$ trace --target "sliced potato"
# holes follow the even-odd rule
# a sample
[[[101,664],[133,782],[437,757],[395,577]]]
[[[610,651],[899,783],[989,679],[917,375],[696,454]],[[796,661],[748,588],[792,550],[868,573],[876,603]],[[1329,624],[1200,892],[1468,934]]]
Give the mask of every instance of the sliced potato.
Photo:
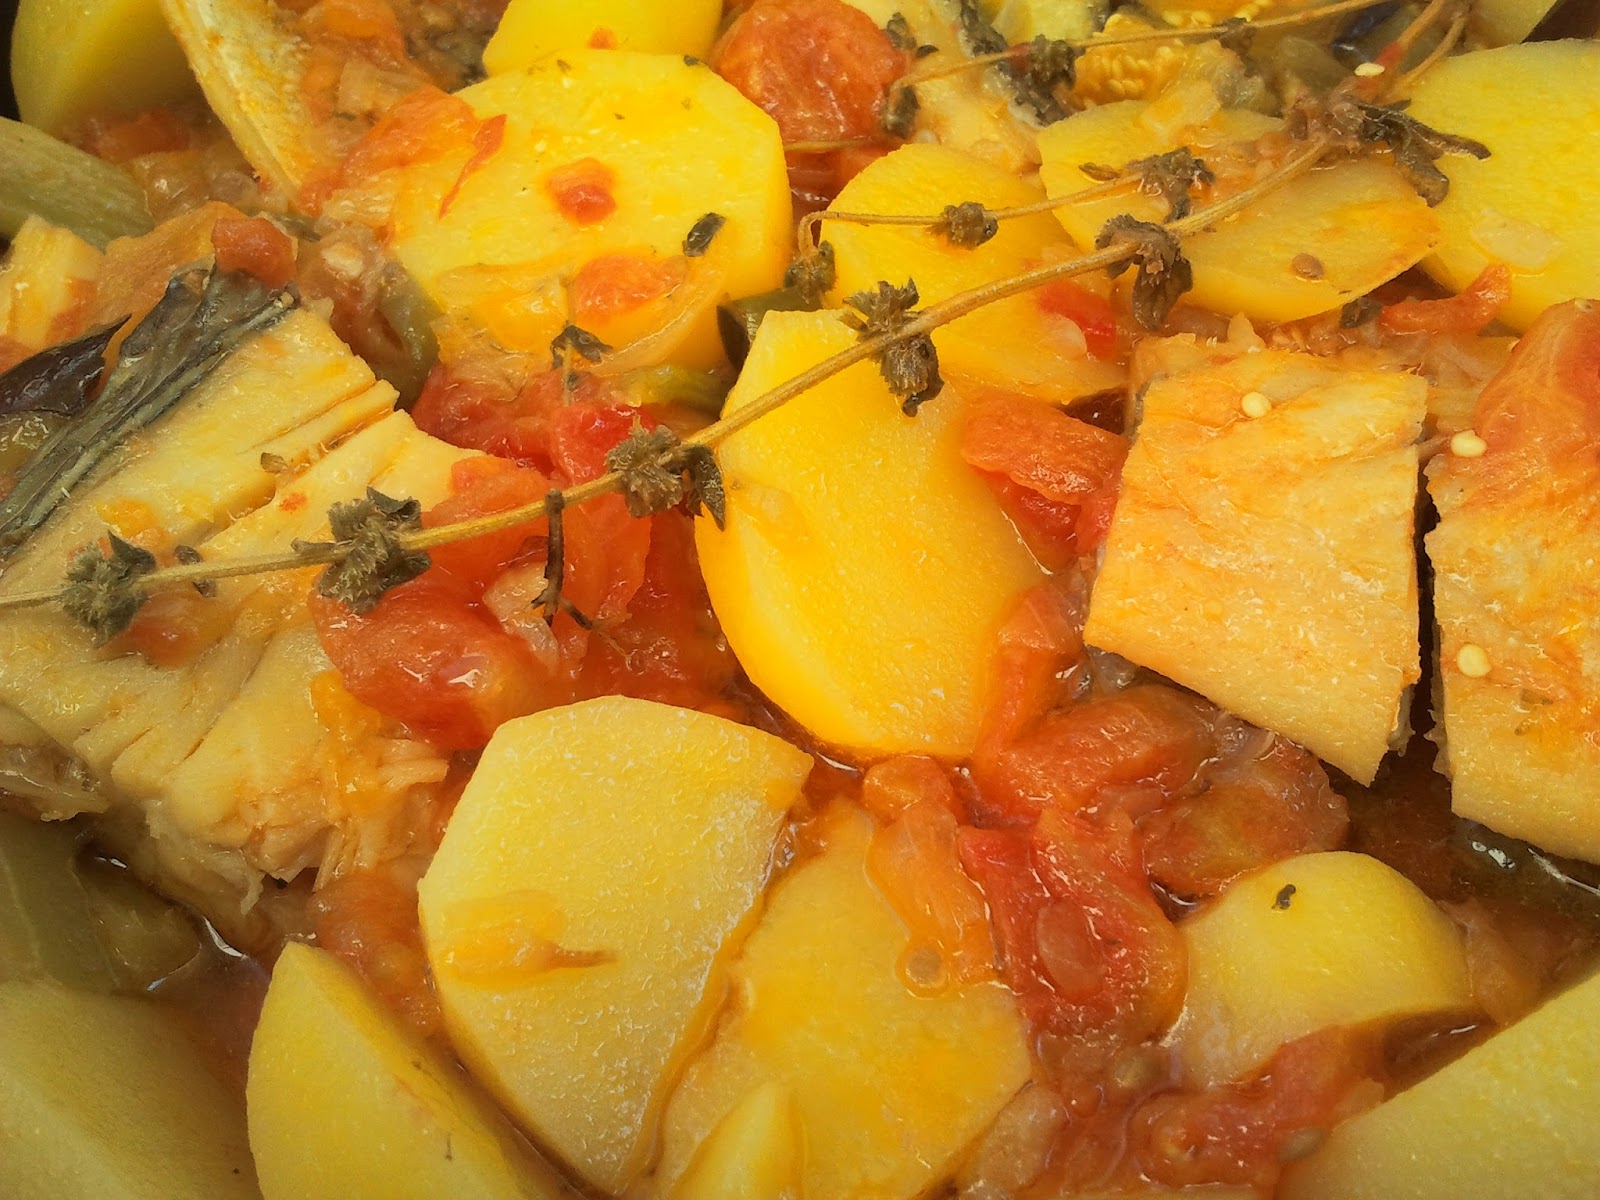
[[[1413,266],[1432,250],[1439,238],[1439,220],[1390,163],[1364,159],[1322,166],[1280,187],[1256,204],[1207,231],[1184,238],[1184,251],[1193,265],[1194,285],[1187,301],[1223,313],[1284,322],[1335,309]],[[1249,111],[1222,111],[1199,125],[1170,127],[1156,104],[1124,101],[1091,108],[1040,133],[1041,177],[1051,197],[1068,196],[1096,183],[1079,169],[1084,162],[1112,166],[1189,145],[1203,160],[1208,148],[1256,138],[1279,123]],[[1128,212],[1142,220],[1162,220],[1165,202],[1150,196],[1124,194],[1057,208],[1057,216],[1080,246],[1092,246],[1106,220]]]
[[[391,172],[386,187],[395,193],[392,247],[417,280],[444,308],[472,307],[504,347],[543,354],[569,317],[617,347],[643,333],[622,319],[613,330],[580,313],[567,293],[581,269],[603,259],[649,272],[683,272],[664,305],[681,318],[672,343],[659,346],[654,362],[669,354],[677,365],[710,366],[722,359],[714,309],[721,300],[768,291],[780,284],[789,255],[792,212],[780,137],[775,122],[707,67],[681,58],[619,51],[576,50],[459,92],[481,119],[507,118],[500,148],[464,175],[473,146]],[[684,259],[683,241],[697,222],[713,210],[725,220],[702,258]]]
[[[842,221],[824,222],[822,234],[835,250],[838,281],[829,299],[836,305],[853,293],[874,288],[881,279],[897,286],[914,280],[923,306],[1040,264],[1053,254],[1070,257],[1070,244],[1047,212],[1003,221],[995,237],[974,248],[962,247],[924,226],[858,225]],[[934,332],[943,371],[956,382],[968,380],[1060,402],[1122,385],[1124,375],[1116,364],[1088,357],[1078,328],[1044,310],[1037,291],[996,302]],[[829,208],[842,213],[939,214],[949,205],[975,201],[991,209],[1021,207],[1044,199],[1042,191],[1013,172],[944,146],[914,143],[901,147],[864,168],[844,189]]]
[[[127,115],[189,97],[197,88],[183,53],[163,19],[160,0],[19,0],[11,40],[11,77],[22,120],[58,137],[70,133],[89,116]]]
[[[1592,1200],[1600,1191],[1600,1044],[1600,976],[1592,976],[1393,1099],[1335,1128],[1320,1151],[1290,1169],[1278,1193],[1286,1200],[1526,1200]]]
[[[36,351],[61,341],[78,326],[94,295],[103,256],[75,233],[29,216],[15,236],[0,272],[0,335]]]
[[[493,736],[456,810],[420,890],[423,928],[448,1027],[463,1059],[527,1128],[595,1187],[619,1192],[652,1148],[658,1106],[718,1001],[721,962],[761,894],[779,827],[810,768],[808,756],[776,737],[707,715],[622,697],[608,697],[508,722]]]
[[[1043,576],[986,486],[959,455],[964,403],[952,387],[907,418],[872,363],[859,363],[730,438],[718,452],[728,491],[728,526],[721,532],[707,519],[697,523],[697,545],[711,600],[727,636],[753,681],[784,710],[827,742],[881,754],[919,752],[958,756],[971,751],[994,678],[993,636],[1022,593]],[[761,327],[725,411],[735,412],[768,390],[854,343],[855,335],[832,312],[770,314]]]
[[[779,1083],[771,1082],[758,1086],[741,1099],[706,1138],[689,1169],[672,1193],[673,1200],[798,1200],[801,1195],[804,1136],[790,1089]]]
[[[1522,42],[1560,4],[1561,0],[1477,0],[1471,11],[1471,28],[1489,46],[1502,46]]]
[[[1421,1014],[1471,1012],[1473,1004],[1461,936],[1447,916],[1402,875],[1377,860],[1361,854],[1334,852],[1295,857],[1236,882],[1214,904],[1180,925],[1188,950],[1188,987],[1184,1011],[1173,1036],[1188,1079],[1208,1087],[1244,1077],[1261,1068],[1281,1045],[1327,1026],[1368,1024]]]
[[[733,1001],[713,1043],[690,1066],[665,1115],[657,1188],[667,1196],[697,1161],[721,1153],[720,1140],[775,1100],[756,1100],[771,1084],[791,1094],[804,1148],[801,1196],[912,1200],[941,1180],[1029,1076],[1027,1041],[1012,993],[992,981],[923,998],[906,989],[897,967],[907,940],[906,928],[868,878],[865,860],[872,824],[859,813],[841,813],[827,831],[828,849],[781,880],[733,972]]]
[[[525,1153],[505,1119],[471,1090],[456,1068],[384,1009],[347,968],[325,951],[291,943],[276,964],[251,1049],[247,1101],[250,1143],[265,1200],[344,1200],[357,1197],[426,1200],[469,1196],[483,1200],[555,1200],[572,1194],[549,1168]]]
[[[259,1200],[240,1098],[211,1074],[173,1016],[149,1000],[73,992],[48,983],[0,983],[0,1193],[8,1200]]]
[[[1425,75],[1413,92],[1410,114],[1439,130],[1480,140],[1492,153],[1482,161],[1463,155],[1446,155],[1438,164],[1451,181],[1450,192],[1436,209],[1443,233],[1435,251],[1423,264],[1430,274],[1451,289],[1465,288],[1486,266],[1499,262],[1512,270],[1511,297],[1500,317],[1516,329],[1526,329],[1546,307],[1574,299],[1600,297],[1600,225],[1592,214],[1593,197],[1600,194],[1600,161],[1594,153],[1595,130],[1600,129],[1600,42],[1574,40],[1507,46],[1446,59]]]
[[[682,0],[667,6],[656,0],[512,0],[483,55],[485,68],[492,75],[527,68],[559,52],[585,48],[614,49],[704,57],[712,47],[722,15],[722,0]]]

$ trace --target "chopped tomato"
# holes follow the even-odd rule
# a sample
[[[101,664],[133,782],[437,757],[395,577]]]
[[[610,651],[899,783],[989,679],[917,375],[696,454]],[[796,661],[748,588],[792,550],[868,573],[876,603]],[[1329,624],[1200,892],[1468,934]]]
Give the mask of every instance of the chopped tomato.
[[[616,210],[617,204],[614,192],[616,182],[614,170],[593,157],[586,157],[555,169],[545,178],[543,188],[562,214],[577,225],[584,226],[596,224],[606,219]]]
[[[1137,817],[1195,789],[1199,772],[1215,749],[1203,703],[1162,685],[1145,685],[1094,698],[1046,718],[1007,744],[975,758],[972,769],[985,805],[1010,816],[1030,817],[1053,807],[1065,811],[1114,805]]]
[[[297,242],[265,217],[223,217],[218,219],[211,232],[218,268],[246,272],[270,287],[281,288],[294,277],[297,261]]]
[[[363,703],[406,724],[416,735],[448,750],[481,748],[502,722],[571,698],[521,640],[505,631],[497,621],[444,572],[432,571],[385,594],[371,612],[359,616],[313,589],[309,602],[322,647],[340,673],[349,692]]]
[[[583,376],[569,394],[563,371],[542,372],[518,392],[498,380],[460,376],[441,366],[433,370],[411,414],[421,429],[452,444],[503,457],[550,475],[557,473],[551,446],[553,414],[570,406],[622,405],[614,384],[596,376]]]
[[[96,156],[114,163],[123,163],[143,155],[189,149],[191,142],[191,129],[175,114],[164,106],[145,110],[131,117],[92,117],[85,125],[77,140],[81,147]]]
[[[1104,536],[1115,500],[1128,445],[1122,437],[1070,416],[1042,401],[998,393],[979,405],[968,418],[962,441],[962,457],[994,485],[998,497],[1046,565],[1058,570],[1075,556],[1092,552]]]
[[[425,86],[408,93],[387,110],[348,155],[342,169],[343,183],[362,182],[383,171],[440,156],[470,142],[481,124],[467,101],[430,86]]]
[[[1312,755],[1275,736],[1264,754],[1227,764],[1207,774],[1204,792],[1166,804],[1141,822],[1149,874],[1172,892],[1190,899],[1214,896],[1238,876],[1297,854],[1336,849],[1343,844],[1349,821],[1345,800],[1331,789],[1325,771]]]
[[[1510,297],[1511,274],[1503,264],[1493,264],[1484,268],[1469,286],[1454,296],[1435,300],[1409,300],[1386,306],[1379,315],[1379,326],[1387,333],[1476,334],[1496,318]]]
[[[422,943],[415,885],[404,880],[395,866],[353,871],[323,884],[312,897],[307,908],[318,944],[345,962],[372,988],[376,995],[425,1038],[440,1033],[441,1016]]]
[[[407,60],[405,41],[394,11],[387,0],[319,0],[302,18],[305,31],[367,43],[384,57],[398,63]]]
[[[484,121],[473,135],[472,144],[472,153],[449,190],[441,200],[437,215],[442,219],[448,214],[466,181],[498,152],[503,144],[507,120],[506,114],[498,114]]]
[[[1204,1183],[1252,1187],[1269,1194],[1285,1163],[1308,1152],[1334,1124],[1382,1097],[1372,1079],[1378,1068],[1358,1034],[1334,1026],[1282,1046],[1259,1078],[1194,1093],[1169,1093],[1151,1098],[1135,1113],[1128,1129],[1131,1156],[1147,1179],[1172,1187]]]
[[[583,265],[572,279],[569,289],[569,300],[573,322],[585,328],[590,328],[669,294],[687,279],[688,263],[683,256],[659,257],[620,253],[598,256]]]
[[[861,780],[861,799],[863,806],[882,823],[891,823],[912,807],[925,802],[937,803],[956,816],[962,815],[962,806],[948,774],[935,759],[916,756],[899,756],[874,764]]]
[[[998,634],[998,691],[986,715],[978,757],[990,756],[1055,707],[1075,680],[1082,681],[1086,663],[1082,632],[1087,610],[1087,585],[1080,575],[1067,575],[1038,586],[1025,594]]]
[[[488,456],[460,461],[451,469],[451,494],[423,515],[424,528],[464,521],[542,501],[552,486],[539,472]],[[539,519],[471,539],[437,547],[429,552],[435,567],[481,590],[506,567],[516,561],[535,543],[538,556],[543,559],[547,522]]]
[[[1083,333],[1090,355],[1103,360],[1117,359],[1121,348],[1121,340],[1116,311],[1108,300],[1071,279],[1063,278],[1045,284],[1035,292],[1036,302],[1043,311],[1072,320]]]
[[[1182,1003],[1186,977],[1183,941],[1150,892],[1141,863],[1132,823],[1116,812],[1099,821],[1047,811],[1032,831],[962,829],[958,841],[963,864],[987,897],[1001,950],[1003,972],[1033,1026],[1068,1040],[1071,1067],[1087,1072],[1098,1069],[1118,1050],[1160,1033],[1173,1021]]]
[[[871,139],[880,137],[880,121],[888,87],[904,73],[910,60],[865,13],[841,0],[756,0],[736,17],[712,51],[711,65],[745,95],[775,119],[785,143]],[[808,208],[822,206],[871,156],[826,154],[791,154],[791,187]]]

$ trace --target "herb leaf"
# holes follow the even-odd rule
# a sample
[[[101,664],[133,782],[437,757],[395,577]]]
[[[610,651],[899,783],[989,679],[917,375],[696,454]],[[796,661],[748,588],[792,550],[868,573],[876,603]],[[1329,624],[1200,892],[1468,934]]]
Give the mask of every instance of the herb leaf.
[[[66,574],[66,585],[61,599],[62,607],[69,617],[93,632],[95,646],[102,646],[126,630],[148,597],[146,592],[135,584],[138,579],[153,572],[157,564],[153,554],[114,535],[108,534],[109,551],[103,553],[97,544],[87,547],[74,558]]]
[[[157,305],[128,333],[103,388],[75,420],[52,435],[33,456],[0,506],[0,557],[20,546],[129,435],[163,417],[243,342],[275,324],[299,303],[293,291],[274,292],[242,273],[198,269],[175,276]]]
[[[1144,328],[1154,331],[1163,327],[1172,307],[1193,285],[1192,267],[1182,252],[1180,243],[1173,233],[1159,225],[1138,220],[1125,213],[1106,222],[1096,240],[1097,250],[1119,243],[1131,243],[1132,259],[1107,268],[1112,278],[1122,274],[1131,263],[1138,266],[1131,299],[1134,316]]]
[[[953,245],[974,249],[996,236],[999,230],[999,222],[980,202],[968,201],[959,204],[946,205],[939,220],[931,227],[931,231],[946,238]]]
[[[902,402],[902,412],[913,417],[921,405],[937,396],[943,387],[936,350],[930,334],[922,333],[911,337],[900,337],[886,345],[875,357],[882,375],[891,390]],[[910,280],[901,288],[880,280],[875,289],[856,293],[846,298],[842,319],[864,339],[896,336],[915,315],[914,308],[920,298],[914,281]]]
[[[726,218],[717,212],[708,212],[692,226],[682,245],[683,252],[686,257],[693,258],[704,257],[716,236],[726,224]]]
[[[74,417],[86,406],[105,370],[104,353],[117,332],[125,324],[125,320],[102,326],[71,341],[48,348],[30,356],[0,375],[0,416],[29,412],[44,412]]]
[[[328,513],[334,544],[346,547],[344,557],[328,566],[316,583],[320,594],[337,600],[358,615],[370,612],[388,590],[417,577],[429,568],[430,559],[426,552],[406,549],[400,542],[400,534],[421,529],[421,505],[414,499],[395,499],[369,487],[365,499],[334,504]],[[325,549],[329,544],[295,541],[296,552]]]
[[[569,322],[550,343],[553,368],[560,368],[568,362],[571,355],[575,354],[590,363],[598,363],[612,348],[593,334]]]

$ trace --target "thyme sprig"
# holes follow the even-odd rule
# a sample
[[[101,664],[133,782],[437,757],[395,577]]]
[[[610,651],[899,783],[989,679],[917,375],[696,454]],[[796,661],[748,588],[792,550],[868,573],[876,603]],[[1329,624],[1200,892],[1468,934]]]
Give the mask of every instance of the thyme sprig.
[[[678,442],[660,441],[654,465],[665,471],[700,472],[701,502],[716,515],[712,503],[722,504],[720,471],[709,485],[713,448],[825,381],[862,362],[883,360],[895,347],[925,339],[934,330],[999,301],[1025,293],[1056,280],[1123,266],[1149,253],[1149,239],[1139,232],[1121,231],[1095,251],[980,285],[918,310],[906,306],[891,328],[861,328],[858,340]],[[0,611],[57,602],[99,635],[110,626],[96,619],[109,605],[112,623],[125,623],[150,592],[158,588],[340,563],[360,550],[357,538],[299,545],[287,552],[189,562],[153,569],[137,546],[108,570],[89,559],[116,560],[119,540],[112,536],[110,556],[93,547],[76,560],[64,586],[0,596]],[[517,508],[432,528],[409,528],[393,531],[393,546],[403,552],[421,552],[527,523],[607,494],[626,493],[628,474],[641,467],[609,464],[608,473]],[[1325,122],[1306,122],[1298,151],[1252,185],[1179,218],[1151,225],[1177,241],[1238,214],[1309,170],[1343,145]],[[1455,0],[1433,0],[1398,39],[1412,45],[1422,29],[1450,11],[1454,27]],[[1402,82],[1414,82],[1415,72],[1370,95],[1382,101]],[[1325,7],[1318,14],[1369,6],[1369,0]]]

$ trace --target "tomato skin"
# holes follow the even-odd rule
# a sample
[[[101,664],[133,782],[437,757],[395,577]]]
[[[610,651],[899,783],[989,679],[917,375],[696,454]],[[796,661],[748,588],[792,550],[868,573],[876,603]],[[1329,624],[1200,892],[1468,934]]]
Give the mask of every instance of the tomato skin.
[[[1378,318],[1380,328],[1387,333],[1476,334],[1495,319],[1511,295],[1511,273],[1503,264],[1490,264],[1467,287],[1454,296],[1433,300],[1407,300],[1384,307]]]
[[[975,758],[980,760],[997,754],[1024,730],[1063,701],[1075,683],[1085,682],[1086,654],[1081,636],[1088,605],[1088,583],[1079,575],[1063,575],[1029,590],[999,632],[998,690],[987,712]]]
[[[1119,357],[1122,343],[1116,310],[1108,300],[1071,279],[1058,279],[1044,285],[1035,293],[1037,303],[1043,311],[1072,320],[1083,334],[1090,354],[1097,359],[1113,360]]]
[[[607,320],[633,311],[650,302],[668,295],[687,279],[687,261],[683,256],[649,257],[639,254],[605,254],[591,259],[580,268],[569,285],[569,298],[573,322],[588,329]]]
[[[487,457],[463,460],[451,468],[451,494],[423,515],[423,528],[455,523],[509,510],[543,500],[552,485],[542,474],[501,459]],[[438,546],[429,552],[434,566],[481,591],[505,568],[532,549],[543,555],[548,523],[539,519],[469,540]]]
[[[508,633],[455,582],[441,572],[432,572],[386,593],[371,612],[357,617],[340,603],[312,590],[310,608],[322,646],[354,698],[405,723],[414,734],[446,750],[482,748],[499,724],[568,698],[521,641]]]

